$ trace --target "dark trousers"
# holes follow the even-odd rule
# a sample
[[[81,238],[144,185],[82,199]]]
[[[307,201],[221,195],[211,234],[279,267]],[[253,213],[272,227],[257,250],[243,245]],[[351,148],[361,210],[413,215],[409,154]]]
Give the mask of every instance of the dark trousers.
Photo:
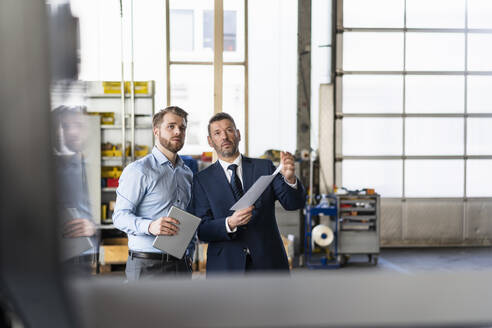
[[[172,261],[148,259],[137,258],[128,256],[125,272],[128,281],[133,281],[151,279],[169,277],[183,277],[191,278],[192,270],[185,259]]]

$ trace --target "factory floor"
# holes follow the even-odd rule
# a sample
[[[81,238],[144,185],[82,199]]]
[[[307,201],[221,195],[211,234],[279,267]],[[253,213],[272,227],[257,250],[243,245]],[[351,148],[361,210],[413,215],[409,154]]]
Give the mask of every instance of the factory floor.
[[[468,271],[492,271],[492,247],[468,247],[466,248],[382,248],[380,254],[377,266],[368,263],[368,257],[364,255],[355,255],[351,256],[346,265],[340,269],[344,272],[362,272],[369,273],[394,272],[410,274],[416,272],[427,272],[432,271],[445,272]],[[309,271],[309,269],[303,267],[293,269],[292,274]]]
[[[492,271],[492,247],[469,247],[465,248],[385,248],[381,249],[377,265],[369,264],[367,255],[352,255],[344,267],[336,269],[339,272],[349,272],[377,274],[382,273],[396,273],[409,274],[421,272],[448,272],[471,271]],[[310,272],[321,272],[325,270],[314,270],[304,267],[294,267],[291,272],[292,276]],[[115,271],[104,275],[124,278],[124,271]],[[205,272],[193,272],[193,279],[205,279]]]

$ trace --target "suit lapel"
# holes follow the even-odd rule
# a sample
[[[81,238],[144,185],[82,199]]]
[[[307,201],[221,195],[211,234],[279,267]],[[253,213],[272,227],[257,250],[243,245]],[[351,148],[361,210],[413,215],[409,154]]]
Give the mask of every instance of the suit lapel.
[[[245,193],[253,184],[255,179],[254,178],[254,165],[251,159],[247,157],[243,156],[242,159],[242,167],[243,173],[242,171],[243,179],[243,185],[244,183],[243,189]]]

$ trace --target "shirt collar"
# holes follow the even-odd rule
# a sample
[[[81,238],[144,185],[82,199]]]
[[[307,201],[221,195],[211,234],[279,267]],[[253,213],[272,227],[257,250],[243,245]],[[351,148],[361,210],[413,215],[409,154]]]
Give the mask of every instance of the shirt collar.
[[[220,159],[219,158],[219,162],[222,167],[226,172],[227,170],[229,165],[234,164],[238,165],[238,167],[242,167],[242,156],[240,153],[239,156],[231,163],[224,161]]]
[[[158,161],[159,165],[162,165],[166,163],[171,163],[169,159],[155,146],[154,146],[152,150],[152,153],[155,159]],[[178,154],[176,160],[176,165],[174,166],[181,166],[181,168],[184,164],[184,163],[180,156]]]

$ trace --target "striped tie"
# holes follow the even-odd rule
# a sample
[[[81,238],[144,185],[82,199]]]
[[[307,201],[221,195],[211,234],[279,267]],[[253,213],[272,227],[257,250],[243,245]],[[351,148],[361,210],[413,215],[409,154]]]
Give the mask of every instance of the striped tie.
[[[234,197],[235,197],[236,201],[240,199],[243,195],[243,190],[241,182],[236,172],[238,165],[234,164],[232,164],[228,166],[228,170],[232,170],[231,182],[230,182]]]

